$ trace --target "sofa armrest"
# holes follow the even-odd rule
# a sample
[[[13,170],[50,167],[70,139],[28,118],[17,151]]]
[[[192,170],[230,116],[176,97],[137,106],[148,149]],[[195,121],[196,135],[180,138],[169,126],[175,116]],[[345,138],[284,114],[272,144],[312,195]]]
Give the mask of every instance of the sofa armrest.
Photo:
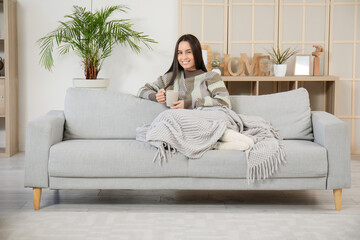
[[[48,178],[48,170],[49,150],[51,146],[63,140],[64,127],[65,119],[63,111],[50,111],[45,115],[28,122],[27,127],[26,136],[25,159],[25,170],[24,183],[25,187],[49,187]]]
[[[328,164],[328,168],[327,189],[335,189],[350,188],[351,181],[350,160],[351,156],[350,149],[350,133],[348,124],[329,113],[322,111],[312,111],[312,121],[314,136],[314,141],[327,149]]]

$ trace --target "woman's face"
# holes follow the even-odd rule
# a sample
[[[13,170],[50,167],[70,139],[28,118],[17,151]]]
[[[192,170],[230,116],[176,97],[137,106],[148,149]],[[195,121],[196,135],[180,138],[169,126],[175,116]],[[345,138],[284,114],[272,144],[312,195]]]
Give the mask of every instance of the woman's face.
[[[185,70],[192,71],[196,70],[194,58],[192,50],[190,45],[189,42],[185,41],[183,41],[179,43],[178,50],[178,56],[177,58],[179,63],[184,69]]]

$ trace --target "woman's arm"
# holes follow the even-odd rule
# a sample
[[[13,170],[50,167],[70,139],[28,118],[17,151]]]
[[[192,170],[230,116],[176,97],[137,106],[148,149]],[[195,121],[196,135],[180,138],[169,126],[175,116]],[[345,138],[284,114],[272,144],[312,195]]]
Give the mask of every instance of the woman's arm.
[[[165,86],[165,84],[161,75],[155,82],[151,83],[147,83],[142,87],[139,90],[137,96],[141,98],[148,99],[153,101],[157,101],[156,96],[160,89],[163,89]]]
[[[200,107],[203,106],[223,106],[227,107],[231,109],[231,104],[228,90],[227,89],[224,82],[221,79],[220,75],[216,74],[214,74],[214,76],[207,80],[206,79],[207,90],[209,91],[210,95],[211,96],[206,96],[203,98],[198,98],[195,102],[194,108]]]

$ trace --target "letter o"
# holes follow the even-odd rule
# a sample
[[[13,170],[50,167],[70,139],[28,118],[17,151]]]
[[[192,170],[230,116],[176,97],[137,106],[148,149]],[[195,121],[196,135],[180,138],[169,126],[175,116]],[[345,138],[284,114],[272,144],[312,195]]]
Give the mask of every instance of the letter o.
[[[235,76],[236,76],[240,75],[243,71],[243,66],[241,58],[237,57],[233,57],[229,60],[228,65],[228,70],[230,74],[230,75]],[[232,61],[234,60],[238,60],[238,68],[236,72],[234,73],[232,70]]]

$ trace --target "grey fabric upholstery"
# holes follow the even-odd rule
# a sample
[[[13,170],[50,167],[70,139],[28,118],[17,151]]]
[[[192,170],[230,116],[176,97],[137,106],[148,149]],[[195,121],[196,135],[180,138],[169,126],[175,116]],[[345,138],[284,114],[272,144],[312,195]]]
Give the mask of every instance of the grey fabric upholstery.
[[[310,115],[308,92],[304,89],[262,96],[231,96],[233,108],[237,113],[262,116],[278,128],[285,139],[284,144],[287,164],[280,166],[279,172],[270,179],[257,181],[253,184],[247,184],[245,152],[236,151],[208,151],[201,159],[189,160],[179,153],[161,166],[152,162],[157,150],[148,144],[134,140],[136,127],[149,123],[161,112],[167,108],[163,105],[140,99],[130,95],[112,92],[82,89],[68,89],[64,111],[53,111],[44,116],[29,122],[27,126],[25,168],[25,187],[48,187],[56,189],[180,189],[333,189],[350,187],[350,151],[349,130],[347,124],[327,112],[314,112]]]
[[[65,130],[65,139],[97,139],[122,138],[126,139],[135,138],[135,129],[146,123],[151,123],[154,118],[161,112],[167,109],[164,104],[160,104],[147,100],[141,99],[129,94],[120,94],[116,92],[106,91],[101,91],[89,89],[69,88],[66,93],[64,114],[66,119]]]
[[[272,178],[292,178],[315,177],[323,177],[327,175],[327,154],[325,148],[317,144],[310,141],[298,140],[285,140],[284,143],[287,164],[283,165],[280,165],[279,170]],[[246,178],[246,173],[247,165],[245,156],[245,152],[237,151],[222,151],[215,150],[206,152],[202,158],[189,161],[189,176],[194,177],[205,177],[209,178],[213,177],[224,178]]]
[[[312,126],[311,121],[311,114],[309,96],[307,90],[302,88],[291,91],[273,94],[257,96],[230,96],[231,100],[232,108],[235,112],[246,115],[254,115],[262,117],[271,123],[275,128],[279,130],[281,136],[285,139],[313,140]]]
[[[51,111],[44,116],[43,116],[28,122],[27,127],[25,157],[25,168],[24,185],[27,187],[48,187],[48,167],[49,149],[54,144],[62,141],[63,137],[64,125],[65,120],[63,111]]]
[[[158,162],[154,163],[152,160],[156,153],[156,149],[147,143],[134,140],[68,140],[55,145],[50,149],[49,172],[50,176],[61,177],[157,177],[166,177],[171,176],[180,177],[187,176],[187,167],[188,161],[186,157],[179,153],[175,154],[172,160],[160,166]]]
[[[161,166],[157,163],[152,162],[156,149],[149,144],[133,140],[69,140],[53,145],[50,150],[49,171],[50,177],[82,177],[86,178],[103,177],[183,177],[228,178],[246,178],[246,164],[245,152],[239,151],[228,151],[214,150],[206,152],[202,158],[186,160],[186,157],[179,153],[176,154]],[[327,156],[326,149],[318,144],[310,141],[298,140],[284,140],[287,164],[280,167],[280,171],[272,178],[325,177],[327,174]]]
[[[174,189],[179,190],[183,189],[206,190],[289,190],[312,189],[326,189],[326,177],[316,178],[286,178],[268,179],[264,181],[255,182],[254,184],[248,184],[246,179],[234,179],[212,178],[66,178],[50,177],[50,188],[55,189]]]
[[[323,146],[327,149],[328,153],[328,163],[329,165],[328,172],[327,189],[349,188],[351,183],[350,168],[350,133],[348,125],[346,123],[332,115],[326,112],[318,111],[314,111],[312,114],[312,120],[314,131],[315,142]]]

